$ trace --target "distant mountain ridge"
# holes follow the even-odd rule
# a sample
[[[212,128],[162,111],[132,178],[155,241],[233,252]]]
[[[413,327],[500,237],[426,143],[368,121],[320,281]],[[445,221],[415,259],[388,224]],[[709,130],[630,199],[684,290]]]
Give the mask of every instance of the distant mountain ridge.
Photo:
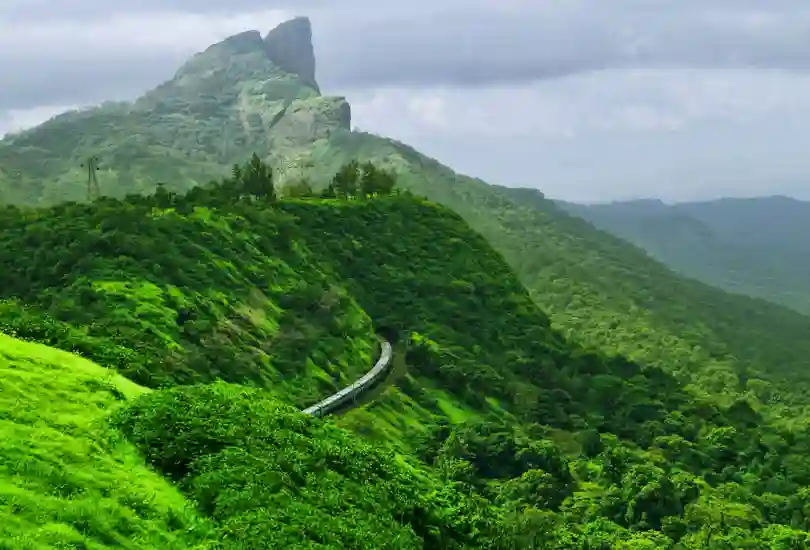
[[[558,202],[562,208],[589,221],[599,228],[608,231],[637,245],[678,272],[728,290],[769,300],[810,314],[810,203],[783,196],[756,198],[727,198],[703,202],[680,203],[667,205],[659,201],[633,201],[586,205]]]

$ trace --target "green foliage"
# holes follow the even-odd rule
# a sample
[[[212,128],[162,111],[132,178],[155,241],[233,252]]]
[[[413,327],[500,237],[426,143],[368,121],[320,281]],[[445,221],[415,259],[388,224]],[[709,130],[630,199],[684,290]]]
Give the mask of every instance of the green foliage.
[[[810,532],[810,438],[799,406],[806,402],[809,319],[775,306],[734,296],[676,276],[628,244],[560,211],[537,191],[496,188],[461,176],[393,140],[349,131],[345,103],[325,97],[272,65],[254,40],[225,41],[189,61],[172,80],[133,103],[68,114],[0,142],[0,185],[5,202],[46,205],[84,196],[80,159],[97,154],[106,168],[98,174],[103,199],[90,204],[67,203],[40,210],[5,207],[0,222],[0,327],[22,337],[81,353],[151,387],[224,381],[263,389],[246,390],[219,384],[156,391],[115,416],[119,425],[154,466],[173,478],[202,515],[187,521],[218,530],[203,548],[295,546],[303,529],[311,545],[452,548],[803,548]],[[339,419],[354,435],[298,415],[281,402],[301,406],[356,378],[371,362],[375,332],[409,334],[406,370],[370,404]],[[270,167],[298,155],[318,161],[290,187],[276,185]],[[255,157],[220,182],[200,186],[255,150]],[[176,525],[157,525],[159,544],[170,544]],[[789,412],[790,423],[771,420]],[[396,189],[425,195],[430,202]]]
[[[581,219],[563,213],[538,193],[527,190],[503,190],[503,226],[513,235],[505,239],[500,229],[490,232],[508,261],[514,265],[536,300],[566,332],[593,346],[617,352],[649,365],[656,365],[676,374],[681,380],[693,382],[697,390],[720,397],[728,404],[741,397],[771,405],[776,416],[788,414],[782,405],[803,405],[808,402],[805,387],[810,344],[804,336],[810,328],[810,318],[761,300],[729,294],[695,281],[674,275],[662,265],[649,259],[643,252],[612,236],[598,231]],[[528,246],[535,252],[530,255],[525,253]],[[769,383],[760,387],[759,380]]]
[[[241,191],[258,199],[269,200],[273,200],[277,197],[273,184],[272,170],[267,164],[262,161],[256,153],[254,153],[243,169],[238,164],[234,166],[232,176],[233,184]]]
[[[701,390],[730,402],[742,395],[776,407],[776,413],[783,413],[782,405],[806,402],[803,378],[810,354],[804,342],[810,322],[778,308],[724,294],[677,277],[635,249],[563,214],[537,191],[499,189],[459,175],[399,142],[349,130],[348,107],[342,100],[327,97],[270,63],[258,38],[219,43],[187,62],[172,79],[130,104],[111,103],[95,109],[64,114],[43,125],[0,141],[0,188],[6,202],[47,205],[66,199],[81,200],[86,192],[86,176],[78,166],[87,156],[98,155],[104,168],[98,175],[102,194],[121,198],[132,193],[151,192],[159,181],[167,182],[167,192],[183,192],[228,172],[228,167],[255,151],[276,169],[287,159],[298,158],[301,165],[318,162],[298,179],[309,183],[300,190],[292,186],[290,196],[306,196],[328,187],[339,168],[354,160],[355,174],[367,161],[397,175],[397,188],[408,189],[452,208],[496,247],[531,291],[535,301],[565,333],[607,353],[620,353],[646,364],[660,366],[695,384]]]
[[[469,231],[458,216],[418,199],[403,197],[370,202],[310,203],[281,203],[282,210],[295,215],[307,235],[317,235],[308,246],[348,282],[348,288],[378,325],[415,332],[408,354],[410,384],[399,384],[409,397],[440,421],[447,410],[430,389],[437,381],[459,407],[487,418],[489,424],[449,427],[440,423],[421,438],[422,455],[449,483],[466,487],[497,507],[516,510],[515,529],[508,542],[538,536],[534,527],[520,527],[533,510],[560,509],[552,516],[555,532],[547,538],[549,546],[587,548],[596,540],[631,541],[653,548],[673,547],[678,540],[697,541],[706,535],[704,524],[682,524],[687,506],[729,484],[746,480],[746,491],[717,497],[730,504],[758,507],[766,489],[762,482],[806,452],[807,436],[773,428],[743,400],[724,406],[686,392],[679,382],[660,368],[642,368],[620,356],[604,356],[581,349],[549,328],[549,323],[499,257],[481,237]],[[736,540],[769,539],[767,524],[751,524]],[[800,468],[778,494],[787,497],[807,482]],[[784,515],[773,523],[793,527],[792,536],[803,537],[807,526]],[[712,527],[715,538],[729,535],[726,527]],[[564,444],[569,456],[560,455]]]
[[[282,190],[284,198],[302,198],[311,197],[315,195],[312,185],[308,179],[299,179],[297,180],[285,185]]]
[[[807,404],[806,377],[810,363],[810,343],[803,335],[810,331],[810,319],[769,303],[727,293],[676,275],[636,248],[559,209],[536,190],[502,188],[459,175],[401,143],[361,133],[335,133],[322,160],[332,170],[352,159],[374,162],[397,172],[397,187],[407,189],[453,209],[486,238],[513,268],[536,302],[562,332],[607,354],[621,354],[646,365],[657,366],[678,376],[681,381],[694,383],[694,390],[730,402],[742,397],[770,406],[774,416],[787,416],[788,408]]]
[[[0,549],[88,548],[99,549],[188,549],[205,540],[212,528],[167,481],[145,466],[134,448],[102,423],[107,412],[140,395],[144,390],[88,361],[45,346],[22,342],[0,333]]]
[[[370,162],[366,162],[361,165],[356,160],[352,160],[341,167],[323,193],[323,197],[342,198],[362,198],[389,195],[393,192],[396,184],[396,176],[392,172],[379,168]]]
[[[261,207],[253,201],[267,199],[267,187],[250,187],[264,168],[254,160],[234,178],[195,191],[189,198],[165,193],[123,201],[104,199],[90,205],[67,204],[39,211],[8,209],[2,219],[0,262],[3,266],[1,297],[10,300],[0,307],[0,326],[16,334],[87,355],[148,386],[209,381],[219,379],[276,388],[289,393],[294,402],[306,403],[347,383],[369,367],[375,343],[369,319],[340,284],[295,237],[296,227],[288,215]],[[247,187],[259,195],[245,195]]]
[[[695,396],[663,368],[642,367],[623,357],[588,351],[555,330],[499,254],[457,214],[411,195],[395,195],[369,200],[266,200],[245,190],[242,167],[231,178],[186,193],[99,200],[89,205],[68,204],[36,211],[7,208],[3,221],[3,284],[8,292],[0,322],[22,336],[79,351],[152,386],[223,380],[267,389],[247,390],[221,384],[153,392],[118,414],[116,423],[158,470],[175,481],[223,540],[249,547],[306,544],[303,540],[385,547],[468,547],[504,549],[533,544],[551,548],[587,548],[622,545],[657,548],[704,547],[725,540],[740,545],[802,539],[810,526],[801,513],[809,498],[810,472],[801,461],[810,451],[810,440],[804,433],[774,427],[743,399],[725,405]],[[409,334],[406,375],[349,423],[377,439],[376,450],[345,432],[299,415],[277,400],[301,406],[358,377],[371,363],[373,333]],[[379,438],[389,413],[399,417],[397,438]]]
[[[472,541],[472,533],[464,531],[465,523],[476,525],[478,529],[494,530],[485,517],[477,518],[474,501],[435,482],[413,477],[409,469],[397,462],[393,454],[360,442],[348,432],[303,415],[267,396],[264,392],[219,384],[158,392],[144,397],[119,415],[116,422],[157,469],[178,482],[180,486],[218,526],[217,548],[302,548],[413,549],[429,547],[456,548]],[[447,515],[447,505],[435,493],[441,490],[443,499],[452,499],[457,509]]]

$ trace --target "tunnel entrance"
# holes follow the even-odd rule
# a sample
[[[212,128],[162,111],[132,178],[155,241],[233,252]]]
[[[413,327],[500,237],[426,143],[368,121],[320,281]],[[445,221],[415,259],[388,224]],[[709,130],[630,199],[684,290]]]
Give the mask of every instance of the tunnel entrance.
[[[386,339],[392,346],[401,342],[404,341],[407,332],[400,327],[392,325],[375,325],[375,333],[380,336]]]

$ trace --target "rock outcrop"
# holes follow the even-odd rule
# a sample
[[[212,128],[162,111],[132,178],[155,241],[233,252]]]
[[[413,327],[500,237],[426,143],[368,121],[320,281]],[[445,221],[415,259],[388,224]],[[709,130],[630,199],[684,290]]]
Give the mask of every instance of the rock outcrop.
[[[278,67],[299,77],[305,85],[309,86],[319,91],[315,76],[315,61],[314,48],[312,42],[312,30],[310,20],[305,17],[298,17],[281,24],[269,32],[264,39],[265,46],[268,58]]]

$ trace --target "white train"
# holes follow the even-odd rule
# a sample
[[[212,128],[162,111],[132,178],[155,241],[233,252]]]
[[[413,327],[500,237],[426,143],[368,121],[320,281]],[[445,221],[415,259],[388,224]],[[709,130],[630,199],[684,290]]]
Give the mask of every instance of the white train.
[[[386,374],[392,363],[392,345],[387,341],[381,341],[381,352],[380,357],[372,369],[351,385],[346,387],[316,404],[301,411],[305,414],[316,416],[323,416],[337,409],[346,403],[354,400],[362,393],[372,386]]]

